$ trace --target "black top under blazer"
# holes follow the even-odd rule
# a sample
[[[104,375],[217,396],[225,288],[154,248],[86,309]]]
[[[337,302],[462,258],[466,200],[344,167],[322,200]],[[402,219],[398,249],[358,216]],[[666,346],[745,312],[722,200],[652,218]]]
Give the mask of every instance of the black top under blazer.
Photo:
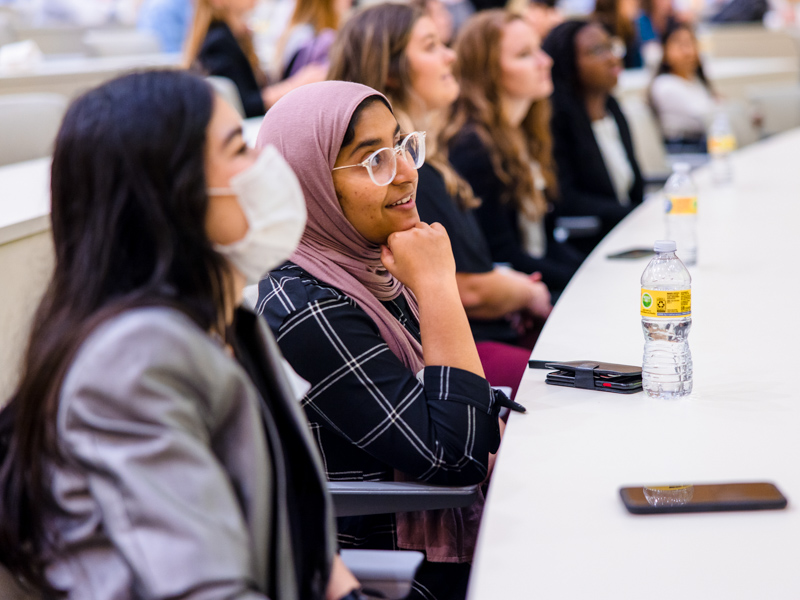
[[[558,90],[552,97],[553,114],[551,122],[554,157],[557,165],[560,194],[560,201],[555,205],[559,215],[582,216],[598,216],[602,224],[600,235],[580,240],[580,248],[588,252],[620,221],[637,205],[642,202],[644,185],[642,175],[635,156],[630,129],[618,103],[612,96],[607,97],[606,110],[616,121],[627,156],[633,170],[634,180],[629,192],[630,206],[624,206],[619,203],[613,184],[594,134],[589,117],[582,100]]]
[[[551,213],[545,215],[546,251],[544,257],[534,257],[525,250],[520,224],[520,214],[515,204],[505,199],[514,192],[495,173],[490,150],[481,139],[474,124],[467,123],[451,142],[449,149],[449,159],[454,168],[471,186],[475,195],[481,199],[481,205],[475,209],[475,215],[489,245],[492,259],[495,263],[506,263],[517,271],[529,274],[538,271],[552,292],[563,290],[585,257],[572,248],[554,239]]]
[[[213,21],[210,26],[208,32],[197,57],[197,62],[205,75],[225,77],[233,81],[239,91],[246,118],[264,115],[266,111],[260,88],[257,82],[256,76],[250,63],[231,30],[226,23],[219,21]]]

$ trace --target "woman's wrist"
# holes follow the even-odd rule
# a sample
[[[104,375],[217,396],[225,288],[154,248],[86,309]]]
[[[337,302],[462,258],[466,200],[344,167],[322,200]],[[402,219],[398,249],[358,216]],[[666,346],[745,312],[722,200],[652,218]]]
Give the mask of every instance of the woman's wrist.
[[[440,301],[445,298],[457,298],[460,304],[460,297],[455,272],[452,276],[448,275],[441,277],[420,278],[416,283],[413,288],[409,286],[412,291],[419,301],[427,297]]]

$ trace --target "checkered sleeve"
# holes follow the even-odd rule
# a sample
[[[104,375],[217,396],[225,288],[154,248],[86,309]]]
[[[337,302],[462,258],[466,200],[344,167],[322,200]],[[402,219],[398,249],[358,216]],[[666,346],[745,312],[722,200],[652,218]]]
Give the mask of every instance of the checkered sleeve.
[[[487,380],[469,372],[445,366],[426,366],[421,382],[390,350],[370,317],[349,297],[328,288],[326,293],[306,289],[304,298],[292,283],[283,278],[262,281],[259,305],[274,331],[282,351],[295,370],[313,386],[302,401],[310,422],[348,442],[381,463],[423,481],[449,485],[466,485],[483,481],[487,474],[488,454],[496,450],[499,443],[497,411]],[[337,472],[348,467],[359,471],[358,459],[351,455],[352,465],[337,464]],[[338,461],[322,447],[326,463]]]

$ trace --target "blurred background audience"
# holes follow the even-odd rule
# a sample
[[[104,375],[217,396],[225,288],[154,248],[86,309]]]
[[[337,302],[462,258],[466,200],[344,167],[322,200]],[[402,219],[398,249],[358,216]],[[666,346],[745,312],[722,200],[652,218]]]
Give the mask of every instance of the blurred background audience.
[[[667,27],[662,37],[663,57],[649,91],[649,100],[658,119],[668,152],[703,152],[706,145],[706,131],[710,124],[715,105],[713,91],[701,64],[698,45],[691,26],[674,22]]]
[[[298,0],[293,14],[286,30],[279,40],[277,47],[278,59],[282,75],[284,79],[300,71],[304,66],[315,64],[327,65],[328,53],[340,24],[352,6],[352,0]]]
[[[252,34],[245,19],[255,6],[255,0],[196,0],[195,13],[185,52],[185,64],[206,75],[220,76],[231,80],[236,85],[246,117],[262,116],[269,107],[289,91],[304,84],[322,80],[326,71],[326,65],[309,64],[281,82],[270,85],[255,50]]]
[[[639,0],[596,0],[594,12],[592,18],[603,26],[609,35],[620,40],[624,43],[625,52],[623,58],[624,68],[640,68],[643,64],[641,52],[641,39],[635,24],[635,20],[639,12]]]
[[[182,48],[192,22],[194,9],[193,0],[143,0],[138,16],[137,25],[140,30],[154,33],[158,39],[164,52],[180,52]]]
[[[571,20],[556,27],[544,42],[543,48],[553,59],[552,77],[554,86],[552,122],[553,148],[561,193],[560,212],[566,215],[594,216],[600,219],[601,227],[599,232],[578,242],[580,248],[587,252],[643,199],[643,181],[634,150],[629,126],[619,104],[610,92],[616,87],[622,67],[621,60],[623,49],[600,24],[589,21]]]

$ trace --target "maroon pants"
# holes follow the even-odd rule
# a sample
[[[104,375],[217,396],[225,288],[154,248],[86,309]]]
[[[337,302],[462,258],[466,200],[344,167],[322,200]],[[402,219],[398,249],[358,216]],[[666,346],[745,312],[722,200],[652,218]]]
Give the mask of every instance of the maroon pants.
[[[519,384],[527,366],[532,350],[526,348],[490,341],[483,341],[476,344],[486,378],[492,386],[506,386],[512,388],[511,399],[515,397]]]

